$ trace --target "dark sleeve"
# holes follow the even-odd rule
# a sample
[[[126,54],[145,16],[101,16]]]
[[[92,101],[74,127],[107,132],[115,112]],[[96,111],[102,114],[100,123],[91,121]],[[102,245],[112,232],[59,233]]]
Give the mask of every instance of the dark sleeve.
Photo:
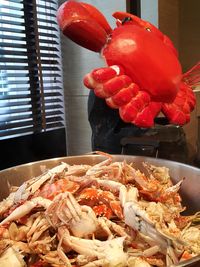
[[[88,101],[88,118],[92,131],[92,151],[98,150],[103,151],[108,153],[119,154],[121,153],[121,148],[120,141],[123,137],[132,136],[138,136],[144,133],[147,130],[139,128],[132,124],[126,123],[121,120],[118,109],[112,109],[107,106],[104,99],[99,98],[95,96],[94,92],[91,90],[89,94]]]

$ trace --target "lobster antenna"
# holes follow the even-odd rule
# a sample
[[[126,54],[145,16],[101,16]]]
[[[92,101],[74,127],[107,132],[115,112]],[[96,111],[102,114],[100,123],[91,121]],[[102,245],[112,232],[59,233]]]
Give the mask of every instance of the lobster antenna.
[[[196,86],[200,86],[200,62],[199,62],[188,71],[184,74],[183,73],[183,78],[184,82],[185,82],[193,88],[198,87]]]

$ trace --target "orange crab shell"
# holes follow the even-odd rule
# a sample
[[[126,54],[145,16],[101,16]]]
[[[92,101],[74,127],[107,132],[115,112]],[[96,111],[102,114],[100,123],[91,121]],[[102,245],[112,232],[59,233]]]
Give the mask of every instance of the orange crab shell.
[[[40,196],[48,199],[53,200],[55,196],[61,193],[68,192],[72,193],[73,194],[79,189],[80,185],[77,183],[73,181],[71,181],[65,178],[63,178],[51,183],[47,183],[44,185],[36,192],[35,197],[38,196]]]
[[[110,208],[105,204],[99,204],[101,205],[93,206],[92,208],[96,215],[96,216],[100,216],[101,218],[101,216],[105,217],[109,219],[112,217],[113,213],[111,208]]]
[[[104,191],[100,189],[92,188],[85,188],[81,193],[79,196],[78,200],[79,204],[83,205],[87,205],[93,208],[94,211],[97,216],[104,216],[108,218],[109,219],[113,216],[115,215],[121,219],[122,217],[123,219],[123,212],[120,203],[114,195],[114,194],[108,191]]]

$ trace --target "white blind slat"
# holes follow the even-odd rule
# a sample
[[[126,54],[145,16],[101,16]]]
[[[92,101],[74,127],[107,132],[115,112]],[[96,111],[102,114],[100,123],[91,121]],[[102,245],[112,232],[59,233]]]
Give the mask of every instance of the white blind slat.
[[[27,1],[19,0],[1,0],[0,9],[0,139],[11,138],[14,134],[15,136],[33,133],[38,130],[43,131],[50,130],[55,128],[64,127],[64,112],[62,78],[62,68],[60,64],[61,60],[59,29],[56,20],[57,0],[31,0]]]

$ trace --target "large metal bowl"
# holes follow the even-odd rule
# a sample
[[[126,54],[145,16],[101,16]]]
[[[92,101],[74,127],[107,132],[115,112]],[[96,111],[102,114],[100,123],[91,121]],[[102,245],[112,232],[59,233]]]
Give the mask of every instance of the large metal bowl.
[[[117,155],[113,155],[113,161],[121,161],[126,160],[128,163],[133,162],[135,167],[143,170],[142,162],[147,162],[159,166],[164,166],[169,168],[172,179],[175,183],[184,177],[186,177],[182,185],[181,190],[181,195],[183,200],[183,204],[187,207],[186,212],[187,214],[191,214],[195,212],[200,210],[200,169],[195,167],[172,161],[152,158],[146,157],[135,156]],[[57,158],[40,161],[21,165],[0,171],[0,200],[6,197],[9,193],[8,184],[15,185],[21,185],[24,181],[41,174],[44,167],[51,168],[57,165],[61,162],[65,162],[71,164],[89,164],[93,165],[105,159],[105,156],[95,155],[80,155],[82,156],[77,156]],[[196,267],[200,266],[200,264],[195,264]]]

